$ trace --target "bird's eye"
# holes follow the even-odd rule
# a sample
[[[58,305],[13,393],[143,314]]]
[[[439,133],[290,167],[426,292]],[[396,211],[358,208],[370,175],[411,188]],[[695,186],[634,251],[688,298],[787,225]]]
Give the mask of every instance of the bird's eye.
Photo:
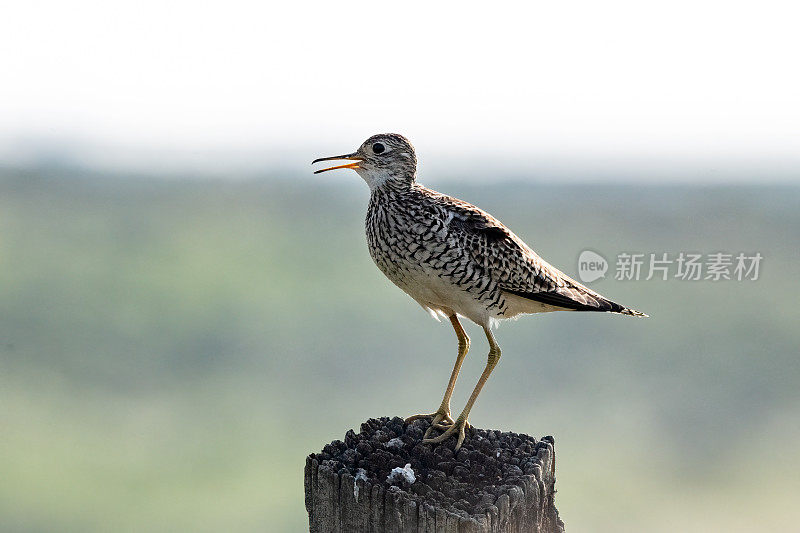
[[[373,152],[376,154],[380,154],[384,152],[385,152],[386,148],[385,147],[382,143],[374,143],[372,147]]]

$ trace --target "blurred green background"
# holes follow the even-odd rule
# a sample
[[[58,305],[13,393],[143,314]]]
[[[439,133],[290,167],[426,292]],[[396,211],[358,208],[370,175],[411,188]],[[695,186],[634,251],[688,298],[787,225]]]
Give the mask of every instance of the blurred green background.
[[[344,173],[322,180],[305,175],[267,175],[248,180],[164,179],[154,176],[98,174],[61,167],[3,168],[0,178],[0,531],[301,531],[308,526],[303,501],[303,458],[369,417],[429,412],[438,405],[455,356],[455,338],[448,324],[435,322],[373,267],[362,230],[369,191],[357,176]],[[470,417],[475,426],[556,437],[558,507],[569,531],[789,531],[800,521],[800,454],[800,390],[798,271],[800,260],[800,186],[560,185],[504,180],[501,175],[492,183],[423,181],[430,186],[480,205],[501,219],[549,261],[575,276],[578,253],[588,247],[612,259],[618,252],[760,252],[764,257],[759,281],[615,281],[612,274],[591,286],[617,301],[651,314],[647,321],[612,315],[552,313],[503,324],[497,334],[504,356]],[[486,345],[479,328],[469,325],[473,346],[454,396],[453,409],[460,409],[485,362]]]

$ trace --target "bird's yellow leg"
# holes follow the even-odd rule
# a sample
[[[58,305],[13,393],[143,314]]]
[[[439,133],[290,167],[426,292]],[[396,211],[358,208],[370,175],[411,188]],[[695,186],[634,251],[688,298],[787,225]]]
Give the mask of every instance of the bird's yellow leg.
[[[459,450],[465,437],[465,430],[468,426],[467,418],[481,390],[488,379],[492,371],[497,364],[501,355],[500,349],[496,342],[492,333],[488,327],[483,327],[490,345],[490,349],[486,366],[467,403],[464,409],[453,424],[440,435],[434,438],[422,440],[425,443],[436,444],[444,441],[457,432],[458,436],[455,451]]]
[[[410,416],[404,421],[407,423],[420,418],[431,418],[432,422],[425,434],[423,438],[427,438],[431,430],[435,427],[439,429],[445,429],[454,423],[450,413],[450,400],[463,362],[469,349],[470,344],[470,340],[463,328],[456,314],[449,317],[458,338],[458,355],[442,402],[438,410],[434,413],[425,415],[421,414]]]

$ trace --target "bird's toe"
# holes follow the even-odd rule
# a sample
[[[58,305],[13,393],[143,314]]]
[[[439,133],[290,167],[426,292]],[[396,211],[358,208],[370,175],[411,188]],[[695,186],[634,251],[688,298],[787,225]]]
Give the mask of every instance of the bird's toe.
[[[454,421],[451,416],[449,410],[441,410],[430,414],[419,414],[413,415],[403,420],[407,424],[419,419],[431,419],[431,427],[438,426],[436,427],[453,425]]]
[[[455,449],[456,453],[460,448],[465,438],[467,428],[471,427],[467,421],[460,418],[444,430],[444,432],[437,436],[432,438],[424,438],[422,442],[425,444],[438,444],[445,441],[454,434],[458,435]],[[429,430],[433,428],[433,425]]]

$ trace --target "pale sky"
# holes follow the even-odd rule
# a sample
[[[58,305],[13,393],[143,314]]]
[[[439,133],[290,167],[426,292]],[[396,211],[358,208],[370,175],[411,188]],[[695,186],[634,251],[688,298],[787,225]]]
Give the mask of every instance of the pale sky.
[[[295,162],[352,150],[372,133],[393,131],[407,135],[436,171],[478,165],[536,171],[537,163],[568,166],[570,161],[614,169],[628,162],[672,161],[677,167],[776,168],[800,180],[800,68],[800,5],[795,2],[629,1],[528,2],[517,4],[418,2],[128,2],[80,1],[36,1],[5,3],[0,20],[0,161],[23,161],[40,142],[60,144],[92,162],[133,167],[157,160],[188,166],[225,164],[237,160],[293,167]]]

